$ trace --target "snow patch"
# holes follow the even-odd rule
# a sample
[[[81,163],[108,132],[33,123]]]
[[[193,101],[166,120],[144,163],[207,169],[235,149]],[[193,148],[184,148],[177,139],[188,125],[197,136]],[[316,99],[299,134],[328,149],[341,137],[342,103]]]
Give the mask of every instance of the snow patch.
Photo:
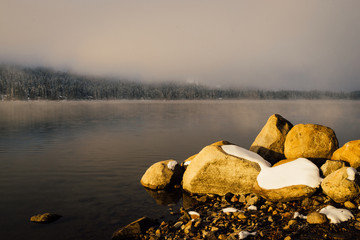
[[[265,167],[269,167],[272,165],[271,164],[256,153],[250,151],[246,149],[240,147],[236,145],[222,145],[221,147],[225,153],[241,158],[257,163],[260,165],[261,169]]]
[[[355,175],[357,174],[357,170],[356,169],[352,167],[348,167],[347,170],[347,175],[348,175],[347,179],[351,181],[354,181],[355,179]]]
[[[176,161],[172,160],[173,161],[169,161],[167,165],[168,169],[172,170],[173,172],[175,168],[178,163]]]
[[[239,231],[239,239],[244,239],[248,237],[250,235],[255,236],[256,234],[256,232],[241,231],[240,233]]]
[[[299,213],[300,212],[295,212],[293,217],[294,219],[298,218],[303,219],[307,219],[307,216],[305,216]]]
[[[349,210],[345,209],[339,209],[334,207],[330,205],[327,205],[329,206],[323,208],[318,212],[324,214],[325,214],[330,221],[330,223],[332,223],[336,224],[341,222],[346,221],[354,217],[352,213]]]
[[[322,180],[319,174],[319,168],[313,163],[307,159],[303,158],[298,158],[296,160],[282,164],[272,168],[263,166],[257,178],[258,185],[264,189],[277,189],[290,186],[297,185],[305,185],[313,188],[317,188],[320,184]]]
[[[199,219],[200,215],[198,212],[193,211],[189,211],[188,214],[191,216],[197,216],[194,218],[198,217]]]
[[[241,212],[243,212],[235,208],[231,207],[228,207],[221,210],[221,211],[225,213],[226,213]]]
[[[246,209],[251,210],[252,210],[256,211],[257,209],[257,207],[253,205],[251,205]]]
[[[192,161],[186,161],[186,163],[185,161],[183,165],[185,166],[188,166],[191,162]]]

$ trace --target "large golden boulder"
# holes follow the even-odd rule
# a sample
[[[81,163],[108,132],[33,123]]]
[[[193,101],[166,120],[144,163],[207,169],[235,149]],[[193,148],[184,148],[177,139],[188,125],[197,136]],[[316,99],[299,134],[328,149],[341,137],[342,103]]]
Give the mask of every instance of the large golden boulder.
[[[336,136],[334,132],[331,128],[325,126],[313,124],[298,124],[293,127],[288,133],[286,137],[285,142],[284,151],[286,158],[301,158],[324,159],[330,159],[333,153],[338,147],[338,141]]]
[[[341,160],[345,161],[349,163],[351,167],[355,168],[359,168],[360,166],[360,140],[355,140],[347,143],[343,146],[335,151],[333,154],[331,159],[334,160]]]
[[[159,189],[164,189],[180,183],[182,178],[183,168],[174,160],[167,160],[154,163],[151,167],[150,166],[142,177],[140,182],[144,187],[156,190]]]
[[[285,139],[287,134],[293,126],[290,122],[281,116],[277,114],[273,114],[268,120],[250,147],[250,151],[257,153],[272,164],[280,160],[285,158],[284,151],[284,145]]]
[[[236,194],[243,194],[250,193],[261,168],[259,164],[269,166],[270,164],[257,154],[232,144],[223,141],[205,147],[192,159],[185,172],[183,178],[183,189],[191,193],[196,193],[205,194],[209,193],[213,194],[224,195],[229,192]]]

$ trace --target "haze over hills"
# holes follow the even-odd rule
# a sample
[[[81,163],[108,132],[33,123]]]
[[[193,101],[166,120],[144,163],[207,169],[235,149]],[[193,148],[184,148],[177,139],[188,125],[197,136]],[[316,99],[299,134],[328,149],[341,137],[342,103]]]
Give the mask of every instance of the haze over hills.
[[[206,86],[193,83],[165,82],[159,83],[145,83],[123,79],[97,77],[75,74],[63,71],[57,71],[47,68],[38,67],[34,68],[2,64],[0,67],[0,100],[100,100],[123,99],[144,99],[148,100],[153,99],[175,100],[182,99],[360,99],[360,91],[344,92],[314,91],[280,90],[276,91],[256,89],[216,88]]]

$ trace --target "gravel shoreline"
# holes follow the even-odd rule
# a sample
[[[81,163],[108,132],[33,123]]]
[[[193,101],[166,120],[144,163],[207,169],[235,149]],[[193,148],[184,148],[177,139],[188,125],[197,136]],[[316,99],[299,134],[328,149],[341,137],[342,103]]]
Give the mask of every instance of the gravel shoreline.
[[[210,194],[201,196],[193,195],[190,200],[193,206],[185,209],[184,208],[176,209],[169,208],[170,213],[179,217],[174,221],[164,221],[148,229],[137,237],[141,239],[212,239],[241,239],[238,234],[247,232],[254,235],[250,235],[245,239],[284,239],[288,240],[293,239],[360,239],[360,212],[357,206],[360,199],[353,201],[354,204],[347,203],[348,206],[352,206],[351,212],[355,217],[339,224],[333,224],[328,221],[321,224],[310,224],[306,219],[301,217],[317,211],[324,207],[331,205],[340,208],[345,208],[343,204],[338,204],[322,193],[313,196],[300,201],[284,202],[272,203],[254,194],[240,195],[234,195],[229,193],[224,196],[219,196]],[[224,213],[222,210],[229,207],[235,208],[240,211]],[[248,206],[255,206],[257,210],[250,210]],[[200,216],[192,215],[192,211],[199,213]],[[297,214],[300,217],[294,218]]]

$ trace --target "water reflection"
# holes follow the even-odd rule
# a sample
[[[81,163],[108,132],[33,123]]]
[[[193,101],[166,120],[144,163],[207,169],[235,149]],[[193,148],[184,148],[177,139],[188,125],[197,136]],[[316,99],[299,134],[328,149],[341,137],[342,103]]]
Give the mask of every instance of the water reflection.
[[[146,188],[144,188],[149,195],[155,200],[158,205],[169,206],[167,205],[177,204],[180,200],[182,198],[182,194],[183,194],[181,189],[177,189],[161,190],[155,191],[157,190],[153,190]]]

